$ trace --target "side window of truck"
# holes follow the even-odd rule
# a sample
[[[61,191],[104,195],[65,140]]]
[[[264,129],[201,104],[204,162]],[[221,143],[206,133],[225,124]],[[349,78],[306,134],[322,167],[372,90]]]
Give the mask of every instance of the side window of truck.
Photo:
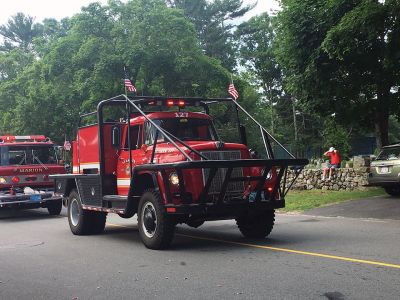
[[[131,145],[131,149],[139,149],[142,145],[142,126],[140,125],[136,125],[138,126],[131,126],[130,130],[131,138],[130,137]],[[128,148],[128,130],[127,132],[127,136],[125,142],[125,148]]]

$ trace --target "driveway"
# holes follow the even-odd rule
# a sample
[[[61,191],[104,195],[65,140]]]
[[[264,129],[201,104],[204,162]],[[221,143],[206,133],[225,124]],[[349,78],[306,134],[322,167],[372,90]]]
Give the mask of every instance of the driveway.
[[[360,218],[383,219],[400,220],[400,198],[393,197],[388,195],[389,196],[379,196],[370,198],[354,200],[319,208],[313,209],[305,212],[304,214],[309,215],[318,216],[337,217]]]

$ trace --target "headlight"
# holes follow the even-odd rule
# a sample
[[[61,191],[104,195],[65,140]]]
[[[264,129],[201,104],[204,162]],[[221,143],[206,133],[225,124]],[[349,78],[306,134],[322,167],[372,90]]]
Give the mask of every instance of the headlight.
[[[172,172],[169,177],[169,180],[172,185],[179,185],[179,179],[178,175],[174,172]]]
[[[7,182],[5,178],[1,177],[0,178],[0,184],[3,184]]]

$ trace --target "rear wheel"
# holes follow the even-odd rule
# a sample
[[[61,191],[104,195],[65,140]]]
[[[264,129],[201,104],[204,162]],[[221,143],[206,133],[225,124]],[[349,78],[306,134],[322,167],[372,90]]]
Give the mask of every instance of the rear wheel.
[[[58,200],[56,201],[49,201],[47,205],[47,208],[50,215],[59,215],[61,213],[62,207],[62,200]]]
[[[99,212],[93,211],[83,210],[81,203],[80,197],[76,190],[73,190],[70,194],[68,202],[68,219],[70,228],[72,233],[76,235],[80,235],[97,234],[103,232],[105,226],[106,218],[107,214],[103,212]]]
[[[386,193],[392,196],[400,196],[400,186],[392,186],[390,187],[385,187],[385,189]]]
[[[147,248],[154,249],[164,249],[168,247],[172,241],[175,229],[175,223],[170,215],[166,213],[160,194],[152,189],[151,189],[144,192],[140,200],[138,210],[138,221],[139,233],[142,241]]]
[[[259,213],[248,213],[245,215],[240,216],[236,218],[236,221],[239,229],[244,236],[248,238],[264,238],[270,234],[273,228],[275,219],[275,212],[272,208],[272,210],[267,210],[263,212]]]

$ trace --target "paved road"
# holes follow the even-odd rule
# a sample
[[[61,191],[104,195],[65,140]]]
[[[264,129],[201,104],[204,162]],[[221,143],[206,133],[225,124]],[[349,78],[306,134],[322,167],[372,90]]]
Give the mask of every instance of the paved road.
[[[388,196],[374,197],[366,199],[361,199],[349,201],[340,204],[322,207],[308,211],[306,214],[311,215],[338,217],[363,218],[384,219],[400,220],[400,198],[387,195]]]
[[[304,215],[278,215],[276,225],[270,237],[263,242],[243,239],[232,221],[209,222],[198,229],[192,229],[186,226],[179,226],[172,248],[166,251],[152,251],[145,248],[140,241],[135,219],[126,220],[110,215],[105,233],[101,235],[80,237],[71,235],[65,217],[49,217],[44,210],[33,210],[11,214],[7,212],[0,212],[0,299],[224,299],[400,299],[400,221],[308,216]]]

